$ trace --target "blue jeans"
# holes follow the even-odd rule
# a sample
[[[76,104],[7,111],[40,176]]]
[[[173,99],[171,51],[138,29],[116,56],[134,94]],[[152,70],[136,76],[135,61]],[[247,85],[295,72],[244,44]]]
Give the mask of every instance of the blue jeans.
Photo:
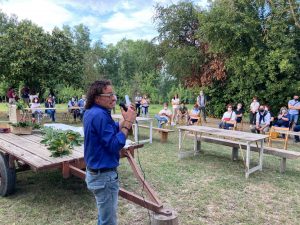
[[[49,109],[51,110],[46,110],[46,112],[50,117],[53,123],[54,121],[55,123],[55,110],[53,110]]]
[[[117,171],[112,171],[101,173],[102,172],[94,173],[86,169],[86,178],[87,188],[93,193],[95,197],[98,210],[98,225],[117,225],[117,214],[118,200],[119,184],[118,175]]]
[[[228,131],[229,128],[234,126],[235,125],[231,124],[225,122],[221,122],[220,124],[219,122],[219,128],[227,129]]]
[[[300,127],[300,125],[296,125],[293,130],[294,132],[300,132]],[[296,136],[295,134],[295,141],[298,141],[299,143],[300,139],[299,140],[300,133],[299,134],[299,136]]]
[[[158,123],[158,127],[161,128],[162,128],[162,124],[165,123],[169,122],[167,121],[169,120],[165,117],[159,116],[160,115],[155,115],[156,120],[157,118]]]
[[[289,119],[290,123],[298,124],[297,123],[299,115],[297,114],[290,114],[290,118]]]

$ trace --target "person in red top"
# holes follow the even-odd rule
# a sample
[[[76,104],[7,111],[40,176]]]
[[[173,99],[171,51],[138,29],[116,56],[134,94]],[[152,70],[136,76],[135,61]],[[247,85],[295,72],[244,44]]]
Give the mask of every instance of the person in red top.
[[[16,94],[13,88],[11,87],[10,87],[7,92],[7,96],[9,100],[9,104],[15,104],[16,100]]]

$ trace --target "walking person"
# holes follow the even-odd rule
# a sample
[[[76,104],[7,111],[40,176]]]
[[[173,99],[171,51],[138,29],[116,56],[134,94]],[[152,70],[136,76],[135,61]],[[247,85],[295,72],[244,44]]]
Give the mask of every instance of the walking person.
[[[112,84],[109,80],[102,80],[98,81],[95,81],[90,87],[88,91],[83,122],[84,126],[84,158],[86,165],[86,181],[88,189],[94,194],[98,211],[98,225],[117,225],[117,208],[118,202],[119,182],[117,168],[119,165],[120,150],[125,146],[126,139],[133,123],[136,118],[136,112],[133,106],[129,106],[127,112],[121,109],[123,118],[120,122],[114,122],[111,116],[111,111],[116,104],[116,96],[113,89]]]

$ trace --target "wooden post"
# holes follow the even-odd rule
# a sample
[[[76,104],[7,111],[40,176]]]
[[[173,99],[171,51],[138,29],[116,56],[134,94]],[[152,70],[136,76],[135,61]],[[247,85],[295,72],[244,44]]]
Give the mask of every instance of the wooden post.
[[[232,159],[233,161],[238,160],[238,148],[236,147],[232,147]]]
[[[69,162],[63,162],[62,173],[63,175],[63,179],[64,177],[65,179],[70,177],[70,171]]]
[[[168,132],[166,132],[160,131],[161,135],[161,142],[163,143],[167,142],[168,138]]]
[[[284,173],[286,169],[286,158],[282,158],[281,160],[280,167],[280,173]]]
[[[201,151],[203,153],[204,152],[201,148],[201,141],[199,140],[197,140],[197,150],[200,154]]]
[[[151,225],[176,225],[180,224],[178,222],[178,218],[176,212],[173,211],[171,216],[167,216],[159,214],[153,213],[151,219]]]

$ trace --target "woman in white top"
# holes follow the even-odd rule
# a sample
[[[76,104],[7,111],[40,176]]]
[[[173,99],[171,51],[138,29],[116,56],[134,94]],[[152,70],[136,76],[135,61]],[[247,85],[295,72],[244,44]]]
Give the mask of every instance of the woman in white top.
[[[171,101],[173,110],[172,121],[172,122],[175,126],[176,123],[175,118],[177,118],[178,108],[179,110],[180,104],[180,100],[178,96],[178,94],[174,94],[176,95],[173,97]]]
[[[227,110],[223,115],[221,123],[219,124],[219,128],[228,129],[229,129],[229,128],[234,126],[235,125],[231,123],[227,123],[230,121],[231,122],[236,122],[236,114],[233,110],[233,108],[231,104],[228,104],[227,106]]]
[[[39,102],[39,100],[36,96],[34,99],[33,97],[33,103],[31,103],[30,109],[31,107],[32,116],[33,120],[37,120],[37,121],[39,124],[42,117],[42,112],[41,108],[40,110],[41,106]]]
[[[256,123],[256,115],[258,111],[260,105],[258,101],[257,102],[257,97],[254,96],[253,99],[252,103],[250,105],[250,126],[257,124]]]

